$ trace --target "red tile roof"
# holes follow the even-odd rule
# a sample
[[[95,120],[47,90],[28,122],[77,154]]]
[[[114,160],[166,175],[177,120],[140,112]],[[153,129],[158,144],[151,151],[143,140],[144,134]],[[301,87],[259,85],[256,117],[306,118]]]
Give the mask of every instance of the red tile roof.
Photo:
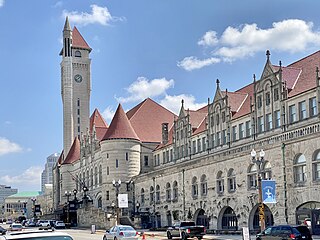
[[[107,131],[102,140],[113,139],[133,139],[140,140],[132,126],[123,109],[121,105],[122,104],[119,104],[115,114],[109,127]]]
[[[207,121],[207,117],[203,118],[203,119],[199,127],[194,131],[193,135],[196,135],[200,133],[205,131],[207,128],[207,124],[206,126]]]
[[[57,164],[58,166],[62,164],[63,161],[64,151],[62,151],[57,161]]]
[[[247,93],[235,92],[230,92],[222,91],[223,96],[228,95],[228,104],[231,108],[231,112],[235,113],[239,111],[242,106],[247,98],[248,98],[248,94]]]
[[[80,160],[80,142],[78,138],[79,137],[76,137],[69,151],[67,156],[62,164],[71,164],[77,161],[78,160]]]
[[[240,93],[249,95],[245,98],[245,99],[243,103],[238,112],[234,113],[235,114],[231,117],[234,119],[238,118],[245,115],[250,114],[250,97],[252,97],[252,101],[253,101],[254,89],[254,83],[252,83],[236,91],[236,93]]]
[[[106,133],[108,128],[108,126],[104,119],[98,110],[99,109],[95,109],[93,113],[90,118],[90,131],[92,134],[93,130],[93,126],[95,126],[96,132],[96,136],[99,141],[101,141]]]
[[[149,98],[148,98],[127,112],[127,115],[133,128],[142,142],[162,142],[162,123],[169,123],[168,127],[171,128],[173,124],[174,118],[176,115],[170,111]]]
[[[76,27],[74,27],[72,33],[72,46],[73,48],[77,48],[86,49],[90,51],[92,50],[82,36]]]
[[[302,69],[302,71],[296,83],[293,87],[292,91],[289,92],[289,97],[291,97],[316,87],[316,67],[319,66],[320,58],[320,51],[318,51],[300,60],[289,65],[288,67],[290,67]]]
[[[198,128],[205,118],[207,114],[207,111],[197,111],[189,110],[190,118],[190,124],[191,122],[192,129],[194,129]],[[203,110],[203,108],[199,109],[202,110]]]

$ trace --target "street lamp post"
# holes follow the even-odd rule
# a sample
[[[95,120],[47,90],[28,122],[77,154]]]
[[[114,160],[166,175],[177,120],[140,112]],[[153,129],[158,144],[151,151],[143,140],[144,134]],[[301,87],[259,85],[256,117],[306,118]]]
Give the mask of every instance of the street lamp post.
[[[66,222],[69,226],[69,223],[70,219],[69,221],[70,215],[70,208],[69,197],[71,196],[71,192],[67,191],[65,191],[65,195],[67,198],[67,222]]]
[[[261,183],[262,179],[261,174],[261,166],[264,162],[265,161],[264,156],[265,156],[265,152],[261,149],[260,154],[259,152],[260,158],[256,156],[256,152],[253,148],[251,152],[252,162],[257,165],[258,181],[258,190],[259,200],[259,215],[260,225],[260,229],[262,232],[265,228],[265,214],[263,201],[262,196],[262,188]]]
[[[33,198],[31,198],[32,203],[33,201],[33,215],[34,221],[36,219],[36,215],[35,206],[36,199],[34,196]]]
[[[119,189],[121,185],[121,180],[119,179],[118,181],[112,180],[112,183],[115,188],[116,192],[116,225],[120,224],[120,215],[118,197],[119,193]]]

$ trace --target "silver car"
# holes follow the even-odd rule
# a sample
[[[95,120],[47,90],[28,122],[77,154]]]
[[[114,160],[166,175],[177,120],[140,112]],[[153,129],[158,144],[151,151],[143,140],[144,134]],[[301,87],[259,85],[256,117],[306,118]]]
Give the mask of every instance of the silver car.
[[[135,240],[133,239],[138,239],[139,235],[137,231],[132,227],[128,225],[117,225],[106,231],[106,232],[104,235],[103,240],[111,240],[124,239],[131,240],[129,239]]]

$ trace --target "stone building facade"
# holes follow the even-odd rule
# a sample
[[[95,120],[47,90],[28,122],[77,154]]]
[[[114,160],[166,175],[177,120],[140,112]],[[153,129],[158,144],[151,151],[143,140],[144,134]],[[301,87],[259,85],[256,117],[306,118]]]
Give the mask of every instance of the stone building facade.
[[[276,65],[271,63],[270,52],[267,50],[267,59],[260,78],[254,77],[251,83],[236,91],[221,90],[221,83],[217,79],[215,97],[204,107],[195,111],[186,109],[182,100],[180,114],[176,115],[150,99],[145,100],[127,112],[125,112],[120,104],[109,127],[96,109],[88,120],[88,128],[71,142],[69,137],[70,150],[64,149],[54,170],[54,204],[57,209],[65,200],[64,192],[76,189],[79,197],[86,196],[93,201],[92,207],[104,211],[106,217],[115,212],[113,206],[116,201],[116,192],[128,194],[129,209],[122,209],[122,220],[140,218],[142,227],[158,227],[171,225],[176,220],[192,219],[210,229],[234,231],[246,226],[253,231],[259,229],[259,221],[257,179],[260,172],[262,179],[273,179],[276,183],[276,204],[265,204],[265,225],[285,223],[300,224],[307,218],[312,218],[313,233],[320,233],[320,197],[319,193],[320,173],[320,128],[319,113],[320,85],[317,67],[320,62],[320,51],[316,52],[285,67],[280,63]],[[250,154],[253,149],[259,153],[262,149],[265,153],[260,166],[254,162]],[[111,182],[118,179],[123,183],[117,190]],[[68,114],[73,111],[69,109],[63,114]],[[90,74],[90,69],[83,75]],[[78,98],[70,98],[77,102]],[[107,219],[103,224],[108,225]],[[82,208],[81,214],[85,214]]]

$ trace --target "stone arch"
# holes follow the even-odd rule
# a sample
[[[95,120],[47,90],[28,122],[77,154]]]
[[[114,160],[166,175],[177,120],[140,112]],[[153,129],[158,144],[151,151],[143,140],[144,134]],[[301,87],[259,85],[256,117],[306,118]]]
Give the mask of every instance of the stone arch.
[[[203,225],[207,230],[209,227],[209,219],[207,215],[206,214],[205,210],[201,208],[200,208],[196,210],[194,215],[193,218],[196,223],[196,225]]]
[[[256,204],[251,210],[249,214],[248,225],[250,230],[252,230],[256,232],[259,232],[260,230],[259,209],[259,204]],[[264,204],[265,223],[265,227],[274,225],[274,221],[273,214],[269,207],[268,206]]]
[[[218,229],[221,230],[237,230],[238,228],[238,220],[235,211],[229,206],[224,206],[220,211],[218,218]]]
[[[320,226],[319,222],[320,216],[320,202],[318,201],[309,201],[303,203],[297,207],[295,212],[296,218],[296,224],[303,224],[308,226],[311,231],[311,233],[315,235],[319,235],[320,233]]]

